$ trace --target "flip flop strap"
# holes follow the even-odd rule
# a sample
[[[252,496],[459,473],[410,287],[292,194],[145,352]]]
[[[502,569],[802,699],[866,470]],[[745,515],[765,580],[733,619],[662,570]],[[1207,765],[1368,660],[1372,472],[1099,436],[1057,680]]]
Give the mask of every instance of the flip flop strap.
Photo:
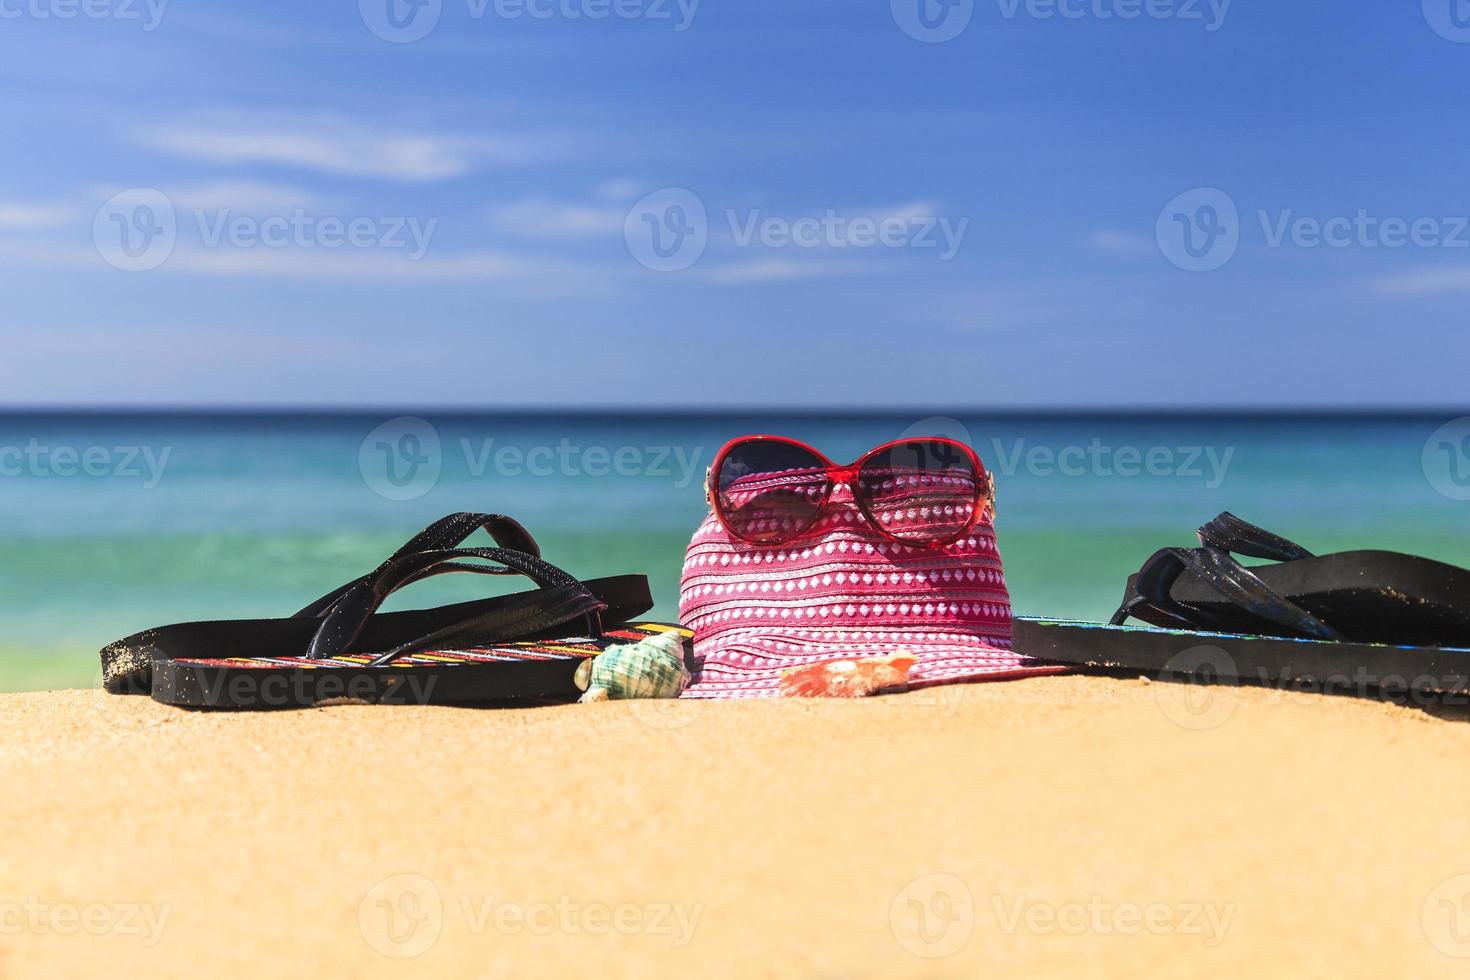
[[[427,527],[404,544],[373,572],[340,586],[295,613],[293,618],[316,618],[324,615],[354,587],[406,556],[418,552],[458,547],[477,530],[484,529],[499,546],[539,557],[540,549],[530,532],[516,520],[505,515],[473,512],[459,512],[445,516]],[[460,566],[424,572],[420,577],[451,571],[475,571],[481,574],[518,574],[510,569],[487,566]]]
[[[585,618],[589,631],[598,636],[601,632],[600,615],[608,606],[576,578],[535,556],[506,548],[449,548],[415,552],[391,559],[376,571],[350,585],[324,615],[305,655],[312,660],[345,654],[386,599],[401,588],[442,571],[481,571],[482,566],[468,564],[465,559],[489,561],[500,567],[490,574],[524,574],[540,587],[516,601],[405,643],[374,660],[373,666],[381,666],[409,652],[456,639],[488,643],[514,641],[580,617]]]
[[[1296,543],[1243,520],[1226,511],[1196,530],[1202,549],[1166,549],[1153,555],[1134,578],[1133,587],[1111,621],[1117,626],[1140,610],[1148,609],[1154,618],[1177,628],[1231,631],[1236,622],[1201,610],[1185,606],[1172,598],[1172,586],[1186,568],[1233,602],[1257,616],[1284,627],[1293,634],[1326,639],[1342,639],[1337,630],[1269,587],[1261,578],[1233,558],[1231,552],[1276,561],[1291,561],[1313,557],[1312,553]]]
[[[1276,561],[1291,561],[1314,557],[1313,553],[1292,541],[1243,520],[1226,511],[1199,528],[1196,533],[1202,546],[1219,549],[1227,552]]]

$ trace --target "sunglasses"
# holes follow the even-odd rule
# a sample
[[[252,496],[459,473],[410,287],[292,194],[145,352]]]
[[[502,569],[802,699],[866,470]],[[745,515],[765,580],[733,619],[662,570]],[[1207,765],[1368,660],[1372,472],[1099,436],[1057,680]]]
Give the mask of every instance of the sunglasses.
[[[937,437],[896,440],[871,450],[851,465],[838,466],[811,446],[783,436],[757,435],[733,439],[719,451],[706,477],[706,495],[720,524],[733,536],[750,544],[775,545],[795,540],[814,526],[838,485],[848,485],[856,505],[871,526],[896,543],[940,548],[967,534],[994,504],[994,483],[972,448],[958,441]]]

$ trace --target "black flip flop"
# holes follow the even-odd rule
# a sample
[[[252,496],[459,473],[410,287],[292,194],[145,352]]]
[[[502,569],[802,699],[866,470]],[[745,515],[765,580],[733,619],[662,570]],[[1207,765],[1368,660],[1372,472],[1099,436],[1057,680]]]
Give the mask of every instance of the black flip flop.
[[[255,710],[317,706],[338,703],[480,707],[522,707],[576,702],[584,690],[574,682],[578,666],[611,646],[632,643],[663,633],[677,632],[687,644],[693,633],[670,623],[637,623],[603,629],[599,635],[467,646],[458,643],[453,651],[431,647],[415,652],[376,655],[350,653],[316,660],[304,657],[176,658],[156,663],[151,694],[155,701],[180,707]]]
[[[1342,694],[1394,696],[1407,693],[1437,695],[1470,693],[1470,648],[1408,646],[1300,639],[1026,617],[1017,617],[1013,624],[1013,648],[1031,658],[1118,675],[1181,679],[1199,683],[1249,683],[1282,689],[1303,689]]]
[[[1285,637],[1392,644],[1470,646],[1470,571],[1426,558],[1385,551],[1353,551],[1317,557],[1298,544],[1242,520],[1227,512],[1199,528],[1200,549],[1165,548],[1155,553],[1129,581],[1123,602],[1111,621],[1118,626],[1131,616],[1155,626]],[[1271,560],[1274,564],[1243,566],[1235,554]]]
[[[627,575],[583,582],[542,560],[534,540],[521,524],[502,515],[464,513],[447,516],[413,538],[373,572],[344,584],[289,618],[187,623],[147,630],[109,645],[102,652],[105,687],[114,693],[149,693],[164,703],[222,707],[300,706],[340,698],[373,702],[402,697],[412,669],[414,703],[459,704],[515,700],[574,700],[580,693],[571,680],[579,662],[613,643],[629,642],[673,627],[656,623],[618,630],[653,607],[645,575]],[[428,609],[393,613],[376,612],[389,595],[419,580],[447,572],[526,575],[540,587],[533,591]],[[456,548],[482,527],[504,548]]]
[[[1108,626],[1054,620],[1018,619],[1015,635],[1016,650],[1030,656],[1100,668],[1155,671],[1207,644],[1225,652],[1227,662],[1215,670],[1221,675],[1272,683],[1319,682],[1325,677],[1359,676],[1361,686],[1374,687],[1373,678],[1419,677],[1419,687],[1441,691],[1463,691],[1470,662],[1470,571],[1421,557],[1382,551],[1353,551],[1318,557],[1291,541],[1224,513],[1198,530],[1200,549],[1167,548],[1156,552],[1128,582],[1123,602]],[[1235,559],[1236,554],[1271,560],[1276,563],[1247,567]],[[1153,629],[1123,626],[1131,617],[1147,622]]]

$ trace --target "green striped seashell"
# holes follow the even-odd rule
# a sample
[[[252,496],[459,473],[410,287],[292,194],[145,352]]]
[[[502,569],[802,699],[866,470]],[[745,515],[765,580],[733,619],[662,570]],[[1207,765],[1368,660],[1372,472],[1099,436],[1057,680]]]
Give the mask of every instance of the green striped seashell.
[[[635,643],[609,647],[597,656],[587,659],[579,666],[575,676],[576,683],[585,692],[580,700],[584,702],[612,699],[644,699],[677,698],[688,682],[690,675],[684,664],[683,637],[678,631],[669,631]]]

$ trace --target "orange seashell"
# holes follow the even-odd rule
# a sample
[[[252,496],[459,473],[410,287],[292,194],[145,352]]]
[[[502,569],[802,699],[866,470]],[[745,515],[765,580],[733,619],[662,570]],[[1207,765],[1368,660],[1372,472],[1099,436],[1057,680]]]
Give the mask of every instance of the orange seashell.
[[[917,659],[905,650],[886,657],[827,661],[822,663],[788,668],[781,673],[780,694],[789,697],[838,697],[853,698],[906,690],[908,671]]]

